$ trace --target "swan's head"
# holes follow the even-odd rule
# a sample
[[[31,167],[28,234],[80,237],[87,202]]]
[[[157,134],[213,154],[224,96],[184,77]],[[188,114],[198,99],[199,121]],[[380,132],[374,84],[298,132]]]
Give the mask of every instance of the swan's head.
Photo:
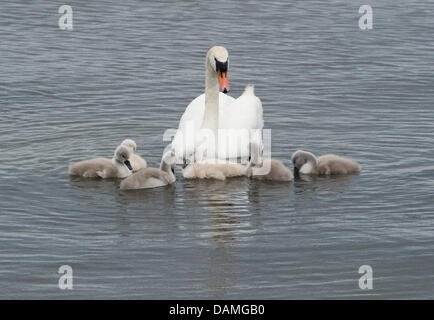
[[[128,147],[124,145],[121,145],[117,147],[114,154],[114,158],[117,162],[125,164],[128,168],[128,169],[132,171],[133,169],[131,165],[129,160],[131,152],[129,147]]]
[[[137,145],[136,144],[134,140],[128,139],[126,139],[120,144],[128,147],[134,152],[136,152]]]
[[[300,173],[305,174],[309,174],[316,165],[317,160],[316,158],[312,153],[300,150],[299,150],[295,152],[294,152],[291,158],[292,162],[294,166],[294,175],[298,175]]]
[[[227,94],[230,90],[228,79],[228,75],[229,59],[228,51],[224,47],[220,46],[214,46],[208,51],[207,56],[207,60],[210,64],[213,69],[216,73],[219,81],[219,85],[220,91]]]

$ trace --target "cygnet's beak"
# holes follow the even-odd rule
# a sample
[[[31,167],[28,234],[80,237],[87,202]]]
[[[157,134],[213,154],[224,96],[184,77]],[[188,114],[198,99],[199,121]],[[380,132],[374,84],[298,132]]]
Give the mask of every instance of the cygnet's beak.
[[[295,166],[294,167],[294,176],[297,176],[295,177],[299,176],[299,168]]]
[[[124,163],[131,172],[133,169],[129,160],[125,160]]]
[[[223,63],[215,59],[216,63],[216,69],[218,77],[219,83],[219,88],[220,92],[227,93],[231,90],[230,89],[228,78],[228,61],[227,61]]]

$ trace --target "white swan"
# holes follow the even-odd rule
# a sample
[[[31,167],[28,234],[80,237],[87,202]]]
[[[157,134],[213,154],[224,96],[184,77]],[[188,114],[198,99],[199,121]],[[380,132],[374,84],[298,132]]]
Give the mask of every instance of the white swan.
[[[300,174],[321,175],[330,175],[347,174],[360,173],[361,169],[359,164],[352,160],[335,155],[331,154],[321,156],[317,158],[312,153],[300,150],[298,150],[292,155],[291,159],[294,166],[294,170],[295,174],[302,173]]]
[[[215,46],[210,49],[206,56],[206,68],[205,93],[197,97],[189,104],[181,118],[177,132],[172,142],[172,148],[175,152],[178,163],[186,160],[186,155],[193,154],[200,148],[202,153],[207,154],[207,159],[218,158],[223,159],[245,157],[249,156],[249,143],[252,139],[262,146],[261,136],[256,135],[252,136],[251,130],[256,130],[256,134],[263,126],[263,117],[262,104],[259,98],[255,96],[253,86],[247,86],[242,95],[237,100],[223,93],[229,92],[228,73],[229,59],[227,50],[223,47]],[[223,137],[217,138],[219,132],[223,133]],[[213,135],[211,139],[209,134]]]
[[[121,145],[125,145],[131,149],[130,159],[129,160],[133,169],[133,172],[136,172],[141,169],[147,167],[147,163],[146,160],[141,157],[137,154],[136,155],[136,150],[137,146],[134,140],[129,139],[125,139],[121,144]]]
[[[167,151],[163,156],[160,164],[160,168],[144,168],[138,171],[122,181],[120,185],[120,190],[142,189],[159,187],[174,183],[176,179],[174,172],[173,166],[175,163],[175,154],[171,151]]]
[[[69,174],[74,175],[86,177],[115,178],[123,178],[131,175],[132,168],[129,159],[131,153],[129,148],[123,145],[121,145],[116,148],[113,159],[97,158],[89,160],[82,161],[74,163],[69,166]]]

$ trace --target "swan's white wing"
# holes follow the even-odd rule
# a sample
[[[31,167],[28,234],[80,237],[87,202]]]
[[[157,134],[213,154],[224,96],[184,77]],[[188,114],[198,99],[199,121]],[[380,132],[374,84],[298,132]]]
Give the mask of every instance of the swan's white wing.
[[[237,99],[228,104],[225,105],[220,108],[219,129],[236,129],[228,131],[226,141],[219,139],[219,157],[222,158],[229,157],[227,158],[249,157],[249,143],[254,141],[259,145],[262,151],[262,142],[261,135],[252,135],[252,129],[256,129],[261,130],[263,127],[263,112],[261,100],[254,94],[254,90],[252,86],[247,86],[243,94]]]
[[[263,127],[263,113],[261,100],[254,94],[253,86],[247,86],[242,95],[238,98],[228,102],[228,104],[220,105],[219,129],[220,128],[224,129],[229,128],[262,129]]]
[[[205,94],[203,94],[193,99],[187,107],[182,116],[179,123],[179,129],[185,129],[186,124],[190,121],[194,121],[195,128],[196,127],[200,127],[201,123],[202,123],[203,119],[205,100]]]

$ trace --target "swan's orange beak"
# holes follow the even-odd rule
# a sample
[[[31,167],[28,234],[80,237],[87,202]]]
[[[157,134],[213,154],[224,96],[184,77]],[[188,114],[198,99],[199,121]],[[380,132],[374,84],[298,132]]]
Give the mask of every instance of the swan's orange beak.
[[[219,86],[220,92],[227,93],[230,91],[230,87],[229,84],[227,71],[221,72],[223,71],[219,70],[218,71]]]

